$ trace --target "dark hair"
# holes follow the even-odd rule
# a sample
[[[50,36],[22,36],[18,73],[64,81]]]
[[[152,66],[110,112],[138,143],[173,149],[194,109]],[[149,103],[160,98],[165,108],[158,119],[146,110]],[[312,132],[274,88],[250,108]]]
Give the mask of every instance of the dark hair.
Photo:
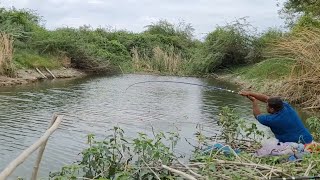
[[[276,112],[277,112],[283,109],[283,101],[278,97],[272,97],[267,100],[268,104],[269,107],[274,109],[275,111]]]

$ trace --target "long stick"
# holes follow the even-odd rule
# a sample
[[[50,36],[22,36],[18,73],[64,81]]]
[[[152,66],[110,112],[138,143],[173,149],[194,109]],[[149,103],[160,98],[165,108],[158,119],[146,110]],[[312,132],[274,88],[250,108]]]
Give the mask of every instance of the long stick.
[[[192,180],[197,180],[197,179],[190,175],[175,169],[169,167],[165,165],[162,165],[162,169],[163,168],[179,175],[185,178],[185,179]]]
[[[21,164],[36,150],[47,140],[50,136],[59,126],[62,120],[62,117],[64,116],[58,116],[58,117],[55,122],[51,127],[51,128],[46,131],[42,137],[35,142],[35,143],[25,150],[14,160],[0,173],[0,180],[4,180]]]
[[[45,68],[50,74],[54,79],[56,79],[55,75],[47,68],[45,66]]]
[[[204,177],[197,173],[191,170],[190,167],[189,167],[181,162],[182,161],[177,160],[180,164],[186,168],[190,173],[199,178],[204,178]]]
[[[37,161],[36,159],[35,165],[33,169],[31,180],[36,180],[37,178],[38,172],[42,158],[46,145],[48,141],[48,139],[47,139],[40,148],[38,154]],[[54,115],[53,118],[50,123],[48,127],[48,129],[53,125],[56,120],[58,116],[56,115]]]
[[[46,80],[48,78],[37,68],[36,67],[37,72],[42,75]]]

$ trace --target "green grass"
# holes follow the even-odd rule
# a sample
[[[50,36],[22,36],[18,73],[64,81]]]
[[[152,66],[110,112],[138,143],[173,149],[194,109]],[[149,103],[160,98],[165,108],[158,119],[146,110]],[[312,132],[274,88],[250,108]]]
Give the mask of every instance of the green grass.
[[[237,67],[231,70],[236,74],[245,79],[252,80],[260,81],[267,80],[273,80],[282,79],[289,76],[291,72],[292,66],[294,65],[294,61],[287,59],[282,59],[275,58],[271,59],[268,59],[259,63],[252,65],[245,66],[241,67]]]
[[[14,62],[16,66],[18,69],[33,68],[41,68],[45,67],[51,69],[62,67],[62,65],[58,58],[58,57],[51,56],[47,55],[40,55],[33,51],[17,50],[14,54]]]

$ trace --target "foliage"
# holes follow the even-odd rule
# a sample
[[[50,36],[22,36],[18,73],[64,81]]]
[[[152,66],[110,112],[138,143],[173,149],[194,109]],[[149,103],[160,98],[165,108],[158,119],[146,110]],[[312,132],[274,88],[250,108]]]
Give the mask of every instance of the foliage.
[[[312,131],[312,134],[315,140],[320,140],[320,119],[317,117],[311,117],[306,120],[306,121],[308,125]]]
[[[179,37],[191,40],[193,37],[194,29],[191,24],[188,24],[184,22],[179,22],[178,25],[174,26],[176,25],[172,24],[165,20],[161,20],[157,22],[147,26],[146,25],[147,29],[145,32],[145,33],[156,34],[161,34],[167,36],[179,36]]]
[[[73,178],[81,176],[89,178],[98,179],[104,178],[109,179],[151,179],[159,176],[165,179],[171,177],[171,174],[165,171],[161,170],[160,165],[163,164],[171,165],[172,161],[176,158],[173,153],[173,151],[179,139],[179,135],[176,133],[161,133],[154,134],[154,138],[149,138],[145,133],[139,133],[138,137],[132,140],[125,135],[123,130],[118,127],[112,128],[113,134],[107,136],[105,140],[101,141],[96,141],[94,135],[88,135],[88,140],[89,148],[84,150],[82,153],[82,160],[77,164],[63,167],[60,172],[52,173],[49,176],[54,179],[58,179]],[[158,167],[159,170],[150,170],[154,168]]]
[[[302,31],[307,28],[311,29],[318,28],[319,30],[320,26],[320,21],[319,19],[315,19],[309,15],[303,15],[305,16],[301,16],[296,22],[292,28],[292,32],[295,33],[300,33],[298,32]]]
[[[319,57],[320,43],[320,29],[313,28],[311,29],[304,29],[299,32],[286,36],[282,38],[272,45],[269,52],[270,56],[278,58],[284,58],[292,60],[294,64],[291,71],[290,77],[282,84],[282,88],[278,90],[279,95],[286,98],[292,102],[302,104],[305,108],[312,109],[320,109],[320,101],[317,95],[320,91],[319,81],[320,77],[320,61]]]
[[[303,13],[314,16],[320,16],[320,2],[316,0],[289,0],[284,3],[284,11],[286,12]]]
[[[297,21],[301,21],[301,16],[303,22],[306,17],[310,20],[314,22],[319,21],[320,15],[320,2],[316,0],[287,0],[284,4],[282,9],[280,12],[286,20],[289,27],[294,27]]]
[[[221,131],[220,138],[222,139],[228,144],[232,144],[239,139],[243,139],[248,138],[246,139],[251,139],[258,142],[259,141],[264,137],[264,132],[258,129],[256,124],[254,123],[248,124],[244,119],[240,118],[238,114],[235,111],[235,109],[231,109],[228,107],[223,107],[219,115],[220,117],[218,121],[218,125],[222,127],[224,129]]]
[[[24,40],[24,42],[29,35],[29,33],[33,32],[33,29],[37,26],[40,21],[40,17],[34,12],[33,11],[24,9],[20,10],[14,8],[10,9],[0,8],[0,32],[5,32],[12,35],[16,37],[20,40]]]
[[[35,51],[17,50],[15,53],[14,60],[15,66],[18,68],[43,68],[45,67],[51,69],[58,68],[62,66],[61,62],[56,58],[58,57],[47,55],[40,55],[34,52]]]
[[[159,47],[155,47],[153,50],[153,54],[150,58],[148,55],[139,53],[139,52],[136,48],[132,49],[132,58],[134,71],[153,72],[161,73],[165,72],[168,74],[174,75],[178,75],[183,72],[185,72],[181,69],[183,68],[183,64],[185,64],[185,60],[183,59],[181,54],[176,54],[173,46],[170,50],[165,51],[163,50]]]
[[[247,55],[246,58],[249,63],[257,63],[262,61],[267,58],[266,55],[267,50],[268,52],[268,46],[269,48],[270,44],[274,43],[280,38],[283,36],[284,36],[284,34],[281,30],[272,28],[270,29],[269,29],[265,32],[261,34],[257,37],[253,38],[251,44],[250,51]]]
[[[252,153],[262,146],[258,145],[263,134],[254,123],[244,122],[233,108],[224,107],[221,111],[219,123],[222,127],[221,133],[216,136],[206,135],[202,133],[201,128],[197,134],[198,144],[195,148],[187,164],[182,163],[180,157],[176,154],[174,150],[180,138],[179,133],[156,133],[152,130],[153,138],[143,133],[139,133],[137,137],[132,139],[124,135],[124,131],[118,127],[114,127],[111,134],[101,141],[97,141],[94,135],[88,135],[88,140],[89,148],[82,151],[82,160],[78,163],[63,167],[60,172],[51,173],[50,178],[59,180],[66,179],[173,179],[186,178],[186,174],[197,179],[218,179],[222,177],[225,179],[254,179],[263,177],[274,178],[309,176],[316,176],[320,169],[320,157],[318,153],[310,154],[306,155],[301,161],[295,162],[287,162],[288,156],[278,156],[259,158]],[[226,146],[219,149],[210,149],[211,145],[217,142],[223,142]],[[231,130],[235,131],[233,139],[229,134]],[[230,148],[230,152],[224,152],[224,148]],[[235,150],[242,150],[239,154]],[[167,169],[168,165],[171,169]]]
[[[248,61],[246,58],[250,51],[251,46],[253,37],[249,34],[249,30],[250,26],[245,19],[222,27],[219,27],[215,30],[207,35],[204,43],[196,53],[194,57],[193,57],[195,69],[203,73],[213,73],[216,69],[235,65],[244,64]]]

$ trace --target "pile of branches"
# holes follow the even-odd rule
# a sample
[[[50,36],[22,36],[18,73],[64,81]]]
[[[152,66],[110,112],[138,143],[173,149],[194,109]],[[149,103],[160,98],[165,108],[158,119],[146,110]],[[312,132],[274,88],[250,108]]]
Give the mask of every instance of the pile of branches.
[[[315,154],[298,162],[288,162],[286,156],[278,157],[270,157],[260,158],[256,157],[251,153],[241,153],[239,154],[234,151],[232,147],[243,148],[243,140],[235,141],[235,142],[231,145],[227,145],[219,149],[212,150],[206,153],[195,154],[197,155],[193,159],[187,163],[183,163],[178,160],[169,167],[167,166],[163,166],[161,167],[185,179],[193,180],[198,179],[277,179],[277,178],[281,179],[285,178],[290,179],[300,179],[298,178],[313,179],[320,178],[320,173],[318,176],[314,176],[320,168],[320,160],[317,156],[319,154]],[[230,148],[230,154],[227,154],[221,150],[226,148]],[[248,143],[253,143],[255,142],[248,141]],[[313,156],[318,158],[312,158]]]
[[[288,79],[283,82],[282,88],[278,89],[278,94],[284,97],[290,101],[295,103],[300,104],[307,109],[320,109],[320,29],[312,28],[314,29],[305,29],[282,38],[273,45],[269,51],[269,56],[274,56],[280,58],[284,58],[294,60],[295,64],[292,69],[291,75]]]

